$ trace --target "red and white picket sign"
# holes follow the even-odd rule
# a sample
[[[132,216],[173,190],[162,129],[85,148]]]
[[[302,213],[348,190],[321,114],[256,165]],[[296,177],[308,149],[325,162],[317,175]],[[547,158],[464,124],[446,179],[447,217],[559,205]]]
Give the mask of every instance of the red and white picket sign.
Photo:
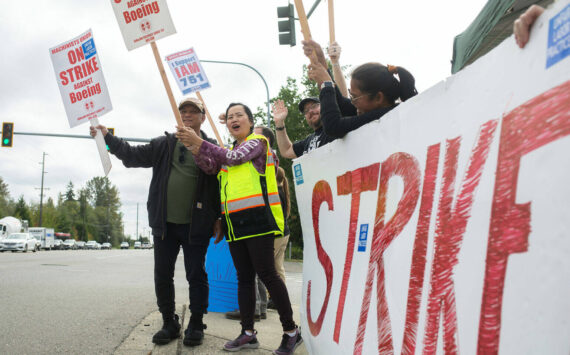
[[[551,35],[569,24],[568,1],[559,1],[535,23],[529,45],[520,51],[512,37],[472,65],[407,102],[376,121],[296,160],[293,165],[296,191],[304,238],[303,290],[301,319],[308,351],[315,354],[392,354],[524,353],[567,354],[570,347],[570,237],[570,155],[570,56],[563,52],[564,37]]]
[[[103,74],[101,63],[96,49],[92,31],[89,30],[74,38],[49,49],[57,81],[68,118],[69,124],[72,128],[93,118],[100,117],[113,109]]]
[[[110,0],[126,46],[129,51],[173,34],[177,32],[176,31],[169,12],[166,0],[155,0],[151,1],[137,0]]]

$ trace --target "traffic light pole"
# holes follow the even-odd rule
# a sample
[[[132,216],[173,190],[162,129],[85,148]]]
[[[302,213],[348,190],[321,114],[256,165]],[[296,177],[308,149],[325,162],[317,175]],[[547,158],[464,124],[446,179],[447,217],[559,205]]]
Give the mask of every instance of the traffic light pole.
[[[23,132],[14,132],[14,135],[20,135],[41,136],[54,137],[71,138],[92,139],[94,138],[89,135],[81,135],[59,134],[41,133]],[[150,139],[133,138],[125,137],[118,137],[120,138],[127,141],[137,142],[141,142],[146,143],[150,142]]]
[[[252,66],[244,63],[238,62],[221,61],[207,60],[202,60],[201,58],[200,62],[216,63],[223,64],[230,64],[241,65],[247,67],[251,69],[256,73],[257,73],[262,80],[265,86],[266,91],[267,103],[266,101],[267,111],[267,125],[269,128],[270,124],[270,99],[268,86],[265,79],[264,78],[261,73]]]

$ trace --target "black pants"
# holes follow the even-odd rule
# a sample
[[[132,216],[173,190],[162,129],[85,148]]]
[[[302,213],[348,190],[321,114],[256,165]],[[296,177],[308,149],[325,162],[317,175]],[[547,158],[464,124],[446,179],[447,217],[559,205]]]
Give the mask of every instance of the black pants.
[[[207,313],[209,288],[205,266],[205,257],[208,246],[192,245],[189,242],[189,224],[179,224],[167,223],[166,232],[164,238],[158,236],[154,236],[154,272],[155,290],[158,307],[164,318],[172,317],[175,312],[175,296],[174,279],[173,281],[176,260],[181,246],[183,251],[186,276],[189,286],[190,311],[193,313]]]
[[[254,315],[256,303],[255,292],[256,283],[255,278],[256,273],[265,285],[270,294],[273,301],[277,308],[284,332],[294,329],[296,326],[293,318],[293,314],[287,289],[283,281],[279,276],[275,268],[274,251],[274,237],[266,236],[260,236],[237,241],[229,242],[229,248],[237,272],[238,284],[238,302],[242,320],[241,319],[242,330],[252,330],[254,325]]]

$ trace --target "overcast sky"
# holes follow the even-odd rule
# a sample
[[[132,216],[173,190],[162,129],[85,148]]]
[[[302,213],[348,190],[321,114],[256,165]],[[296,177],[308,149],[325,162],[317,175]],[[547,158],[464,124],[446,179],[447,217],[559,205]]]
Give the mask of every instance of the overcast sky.
[[[31,132],[84,135],[88,134],[88,124],[70,129],[59,92],[48,49],[73,38],[91,28],[114,110],[99,119],[102,124],[115,128],[115,135],[127,137],[151,138],[174,129],[175,121],[149,45],[128,52],[125,46],[110,3],[106,0],[75,1],[69,0],[47,1],[4,1],[0,15],[0,35],[3,41],[0,71],[1,75],[0,114],[2,121],[15,123],[15,132]],[[354,67],[364,62],[373,61],[406,67],[415,77],[418,90],[422,92],[450,75],[453,39],[471,23],[485,4],[486,0],[410,0],[406,1],[336,0],[335,5],[336,38],[342,48],[341,64]],[[170,0],[168,5],[177,33],[156,42],[162,57],[194,46],[199,59],[241,62],[254,66],[266,79],[271,97],[275,95],[288,76],[300,78],[303,64],[309,63],[302,53],[300,25],[297,21],[297,47],[279,46],[276,7],[288,5],[285,0],[212,0],[204,1]],[[56,199],[70,180],[78,189],[93,177],[104,175],[94,140],[15,135],[13,148],[0,148],[0,175],[8,185],[12,199],[24,195],[26,202],[39,202],[42,153],[46,152],[44,190],[45,197]],[[252,108],[265,107],[266,93],[262,80],[251,70],[242,66],[202,63],[212,87],[201,93],[214,120],[232,102],[241,101]],[[124,216],[125,234],[135,235],[138,203],[139,233],[149,233],[146,204],[151,169],[125,169],[119,160],[111,156],[112,168],[108,177],[119,190]],[[328,42],[327,3],[323,0],[309,20],[313,39],[325,46]],[[177,101],[183,97],[172,79],[171,86]],[[306,0],[304,4],[307,13],[315,1]],[[227,136],[225,127],[216,123],[220,134]],[[206,122],[205,131],[213,137],[213,132]]]

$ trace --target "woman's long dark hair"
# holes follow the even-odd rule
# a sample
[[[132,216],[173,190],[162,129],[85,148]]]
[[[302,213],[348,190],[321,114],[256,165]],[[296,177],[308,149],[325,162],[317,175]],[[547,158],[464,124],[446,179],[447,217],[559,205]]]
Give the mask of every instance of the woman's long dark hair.
[[[418,94],[415,85],[415,80],[412,74],[402,67],[389,66],[385,66],[379,63],[370,62],[361,65],[354,69],[352,73],[352,79],[357,81],[357,85],[362,92],[371,96],[375,95],[379,92],[382,92],[391,104],[395,104],[397,99],[404,101]],[[394,76],[398,73],[399,80]]]

